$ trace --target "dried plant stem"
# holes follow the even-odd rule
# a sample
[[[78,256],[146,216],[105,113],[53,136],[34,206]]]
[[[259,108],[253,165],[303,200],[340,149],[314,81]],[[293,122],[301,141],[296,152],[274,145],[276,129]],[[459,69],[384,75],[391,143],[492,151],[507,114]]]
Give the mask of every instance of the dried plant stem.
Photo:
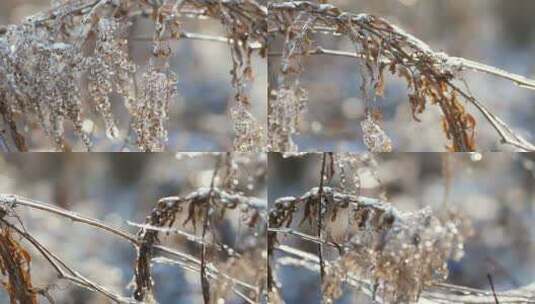
[[[13,114],[4,101],[0,101],[0,113],[2,117],[5,124],[9,127],[9,131],[11,136],[15,144],[16,149],[21,152],[27,152],[28,148],[26,142],[23,135],[21,135],[15,122],[13,118]],[[4,135],[2,133],[1,137],[5,147],[9,150],[8,146],[4,139]],[[1,99],[1,94],[0,97]]]
[[[201,286],[203,295],[203,299],[205,304],[210,304],[210,286],[209,281],[206,274],[207,252],[207,248],[205,240],[206,234],[209,224],[209,217],[211,213],[211,209],[213,204],[213,194],[215,182],[216,177],[222,162],[222,158],[223,157],[219,156],[211,179],[210,186],[210,191],[208,195],[208,199],[205,207],[204,214],[202,229],[201,259],[200,272]]]
[[[535,90],[535,80],[488,65],[475,61],[459,57],[449,57],[453,66],[462,71],[469,70],[483,73],[507,80],[511,81],[515,84],[521,87],[533,90]],[[343,57],[361,59],[366,59],[366,55],[352,51],[345,51],[323,48],[325,47],[318,46],[299,55],[325,55],[339,57]],[[284,54],[281,52],[271,52],[267,55],[271,57],[279,57]],[[380,62],[387,65],[392,62],[386,58],[382,58]]]
[[[201,260],[195,257],[190,255],[171,248],[159,245],[154,245],[153,248],[154,250],[162,255],[170,256],[174,258],[172,262],[180,266],[185,269],[200,273]],[[220,275],[228,279],[240,287],[249,291],[258,292],[258,288],[248,283],[235,278],[213,267],[207,267],[207,275],[211,277],[215,278]],[[159,260],[156,257],[155,260]]]
[[[323,240],[323,218],[325,208],[324,203],[325,204],[323,197],[324,191],[324,184],[325,176],[327,151],[322,154],[322,157],[320,179],[318,194],[319,198],[318,210],[317,215],[318,213],[318,218],[317,235],[320,240]],[[317,244],[318,248],[318,255],[320,263],[320,282],[323,284],[325,273],[325,262],[323,256],[323,245],[321,242]]]
[[[338,249],[341,248],[339,244],[322,239],[316,236],[310,235],[293,229],[287,228],[269,228],[268,231],[278,233],[294,236],[302,240],[308,241],[312,242],[316,244],[321,244],[331,246]]]
[[[2,282],[3,287],[5,288],[9,295],[10,303],[31,304],[37,304],[37,299],[35,290],[32,285],[32,281],[30,271],[30,257],[25,248],[22,247],[12,236],[11,229],[7,228],[2,225],[0,232],[0,264],[1,274],[7,277],[7,281]]]
[[[205,239],[206,233],[208,229],[209,221],[208,219],[210,211],[209,212],[210,207],[206,205],[203,222],[202,229],[201,257],[200,274],[202,294],[203,294],[203,299],[205,304],[210,304],[210,286],[209,281],[207,277],[206,271],[207,255],[207,247],[205,243]],[[209,205],[211,203],[211,199],[208,202]]]
[[[14,207],[18,205],[29,207],[65,217],[73,221],[78,222],[98,228],[104,230],[122,238],[136,245],[139,244],[135,237],[126,232],[122,231],[118,228],[114,228],[97,220],[79,215],[77,213],[65,210],[46,203],[26,198],[12,194],[0,194],[0,202],[3,206]]]
[[[524,151],[535,151],[535,146],[522,137],[518,135],[501,119],[493,113],[484,105],[471,95],[462,91],[458,87],[451,83],[448,84],[457,92],[472,103],[484,116],[487,120],[497,132],[501,138],[502,143],[511,145],[520,149]]]
[[[487,276],[493,295],[494,299],[496,304],[499,304],[499,301],[497,296],[496,293],[494,285],[492,278],[493,277],[489,274],[487,274]]]

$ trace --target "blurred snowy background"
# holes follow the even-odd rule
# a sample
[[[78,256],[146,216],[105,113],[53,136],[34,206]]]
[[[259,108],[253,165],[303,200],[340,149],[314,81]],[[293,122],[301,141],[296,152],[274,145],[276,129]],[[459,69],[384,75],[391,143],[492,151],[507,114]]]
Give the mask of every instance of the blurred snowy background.
[[[178,99],[170,106],[169,119],[166,125],[169,132],[168,151],[232,151],[233,133],[229,110],[234,101],[234,90],[231,84],[231,74],[232,62],[229,46],[223,43],[198,40],[183,39],[171,44],[174,53],[170,59],[171,69],[178,74]],[[104,124],[99,117],[89,122],[93,127],[95,151],[135,150],[135,145],[124,145],[124,139],[128,133],[129,118],[122,100],[117,97],[112,100],[113,110],[121,133],[118,140],[112,141],[106,137]],[[134,62],[140,66],[136,74],[138,82],[142,81],[142,74],[147,68],[152,49],[151,41],[155,26],[145,18],[134,18],[129,39],[129,50]],[[266,60],[255,54],[253,58],[254,81],[249,89],[253,115],[263,126],[266,122],[267,96],[267,69]],[[21,22],[26,17],[44,10],[50,7],[50,1],[42,0],[1,0],[0,5],[0,26]],[[201,20],[184,18],[182,31],[225,37],[224,29],[218,20],[206,19]],[[32,148],[49,149],[53,147],[52,141],[39,130],[34,130],[30,142]],[[72,148],[83,151],[83,146],[73,134],[71,129],[69,142],[78,143]],[[88,115],[93,109],[85,109]]]
[[[535,0],[479,0],[457,1],[427,0],[331,0],[327,2],[354,13],[368,13],[383,17],[429,44],[434,50],[474,60],[535,79],[535,24],[533,20]],[[323,55],[307,56],[304,62],[305,69],[301,83],[309,92],[309,105],[301,124],[301,134],[294,137],[301,151],[365,151],[360,123],[365,118],[364,105],[361,99],[359,65],[353,58]],[[412,119],[405,83],[385,72],[387,85],[384,98],[378,98],[379,107],[383,110],[385,132],[392,138],[395,151],[407,152],[432,151],[444,151],[446,142],[440,123],[440,110],[434,106],[429,106],[421,117],[421,124]],[[517,87],[513,83],[483,74],[468,72],[465,76],[473,94],[520,134],[533,142],[535,137],[535,92]],[[485,151],[506,150],[511,148],[499,144],[499,137],[473,106],[468,105],[467,109],[478,121],[476,132],[478,148]],[[325,48],[354,52],[354,48],[349,39],[318,34],[313,37]],[[269,57],[269,81],[275,85],[280,62],[279,57]],[[280,51],[280,37],[272,45],[272,52]]]
[[[164,153],[156,154],[94,153],[74,154],[33,153],[0,156],[0,193],[11,193],[54,204],[58,206],[104,222],[135,234],[138,229],[126,222],[142,223],[160,198],[175,195],[186,195],[200,187],[209,187],[216,161],[214,156],[205,156],[193,158],[183,157],[179,159],[173,154]],[[27,230],[37,239],[59,256],[69,265],[92,280],[124,295],[132,295],[132,290],[128,286],[133,276],[133,268],[137,252],[128,242],[88,226],[40,211],[19,207],[16,211],[21,217]],[[200,287],[200,275],[171,265],[154,264],[153,270],[156,298],[160,304],[191,303],[203,302]],[[35,287],[43,287],[53,282],[51,293],[58,303],[108,303],[107,299],[66,282],[56,280],[56,274],[50,266],[28,243],[22,242],[32,255],[32,279]],[[237,189],[247,195],[266,200],[266,190],[264,177],[266,154],[240,154],[242,159],[249,159],[250,163],[245,166],[247,173],[241,172]],[[231,245],[238,252],[256,231],[240,223],[238,211],[227,212],[223,222],[215,227],[224,243]],[[199,257],[199,246],[186,240],[182,235],[161,236],[162,244],[186,253]],[[224,262],[224,255],[212,254],[210,260],[216,266]],[[0,287],[0,303],[8,303],[5,290]],[[258,246],[265,248],[264,234],[258,236]],[[191,226],[179,228],[194,234]],[[231,298],[226,303],[241,303],[238,299]],[[184,221],[178,218],[176,226]]]
[[[377,175],[382,182],[382,187],[368,169],[361,171],[361,195],[378,198],[384,190],[387,200],[402,211],[414,211],[428,206],[438,213],[447,206],[455,208],[470,219],[475,233],[465,244],[465,256],[458,262],[449,261],[448,265],[450,274],[447,282],[486,290],[490,290],[487,274],[491,274],[497,290],[513,289],[535,282],[535,186],[535,154],[495,153],[473,154],[458,153],[449,155],[450,191],[446,192],[447,179],[443,175],[443,165],[445,154],[435,153],[390,153],[377,155]],[[277,154],[269,154],[268,200],[270,205],[278,198],[288,196],[298,196],[319,185],[321,154],[310,154],[304,157],[284,158]],[[287,303],[320,303],[320,274],[301,268],[288,266],[278,269],[278,278],[282,285],[282,294]],[[290,245],[316,255],[318,250],[315,244],[279,234],[279,240],[286,245]],[[372,303],[368,297],[346,287],[344,295],[337,303]],[[294,228],[312,235],[316,234],[315,225],[304,224]],[[328,258],[333,259],[338,255],[332,251]],[[298,224],[301,216],[295,217]]]

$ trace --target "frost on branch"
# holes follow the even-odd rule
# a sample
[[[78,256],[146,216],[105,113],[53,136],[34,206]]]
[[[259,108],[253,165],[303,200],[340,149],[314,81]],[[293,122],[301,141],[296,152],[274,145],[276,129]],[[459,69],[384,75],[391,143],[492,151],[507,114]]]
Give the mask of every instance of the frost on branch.
[[[220,155],[211,179],[211,186],[200,188],[184,196],[173,196],[160,199],[141,225],[137,235],[139,246],[134,275],[134,298],[139,301],[146,301],[154,298],[153,281],[151,274],[152,261],[156,258],[154,249],[162,243],[163,236],[175,233],[186,238],[195,247],[200,247],[200,259],[195,258],[195,269],[199,269],[202,293],[206,303],[213,303],[230,297],[232,291],[249,302],[259,303],[264,293],[263,286],[265,279],[265,266],[257,262],[265,259],[265,233],[267,218],[264,200],[254,197],[247,196],[239,190],[244,186],[247,192],[253,190],[256,178],[262,178],[265,173],[265,159],[249,153],[232,153]],[[237,238],[233,245],[219,239],[222,232],[218,229],[229,224],[229,220],[236,220],[238,224]],[[240,183],[245,177],[247,185]]]
[[[91,150],[90,134],[83,130],[84,104],[91,104],[104,120],[107,136],[116,139],[118,131],[111,110],[110,94],[115,91],[129,101],[133,99],[132,75],[135,71],[135,65],[129,60],[126,36],[130,24],[128,20],[119,20],[90,13],[82,18],[67,15],[69,7],[65,5],[55,14],[64,14],[46,26],[36,21],[41,15],[29,18],[21,24],[8,26],[5,34],[0,36],[2,66],[0,70],[0,93],[4,102],[3,116],[7,118],[13,132],[17,124],[13,118],[24,117],[23,121],[27,124],[36,121],[48,136],[52,138],[58,150],[70,149],[66,144],[64,131],[66,122],[70,121],[87,150]],[[93,33],[95,37],[94,48],[86,49],[87,42]],[[87,91],[87,95],[82,95],[81,91]]]
[[[355,222],[363,231],[356,232],[346,246],[346,254],[332,263],[332,269],[328,270],[329,277],[324,281],[325,289],[324,298],[331,300],[337,297],[340,293],[335,289],[352,276],[374,282],[375,289],[374,293],[388,303],[407,302],[417,301],[422,290],[434,283],[446,280],[448,275],[447,260],[459,260],[463,255],[463,248],[464,236],[459,232],[458,223],[454,221],[444,222],[432,215],[430,210],[426,209],[410,214],[403,214],[396,220],[388,213],[383,214],[366,211],[358,208],[352,211]],[[378,227],[366,227],[370,221],[376,220]]]
[[[249,24],[245,24],[238,18],[227,11],[223,11],[223,23],[227,30],[228,37],[231,38],[230,49],[233,66],[231,71],[232,79],[232,83],[235,90],[234,103],[230,110],[231,119],[235,135],[234,144],[234,151],[244,152],[251,151],[264,151],[267,143],[265,129],[263,125],[257,121],[251,112],[251,103],[248,92],[249,86],[254,78],[252,64],[252,59],[253,51],[252,44],[256,43],[249,33],[257,31],[258,26],[265,27],[265,20],[256,20]],[[263,34],[255,38],[264,41]]]
[[[362,131],[363,131],[364,142],[370,152],[392,152],[392,144],[391,140],[380,125],[374,119],[371,115],[367,115],[366,119],[361,122]]]

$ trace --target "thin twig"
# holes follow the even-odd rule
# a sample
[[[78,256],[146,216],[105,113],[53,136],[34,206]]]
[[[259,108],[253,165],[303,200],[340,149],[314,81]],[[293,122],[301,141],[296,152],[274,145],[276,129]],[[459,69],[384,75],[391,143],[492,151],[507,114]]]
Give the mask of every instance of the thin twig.
[[[318,219],[317,234],[319,239],[323,241],[323,212],[325,208],[324,203],[323,197],[324,189],[323,190],[325,176],[326,162],[327,152],[323,152],[322,156],[321,171],[319,188],[318,193],[319,198],[318,211]],[[325,263],[323,255],[323,245],[321,242],[317,244],[318,248],[318,253],[320,264],[320,281],[323,287],[323,282],[325,274]]]
[[[319,46],[311,50],[307,50],[306,52],[302,53],[296,53],[299,55],[327,55],[337,57],[345,57],[355,59],[364,59],[367,57],[363,54],[361,54],[354,52],[348,51],[344,51],[329,49]],[[269,52],[267,56],[274,57],[278,57],[283,56],[283,52],[277,52]],[[385,64],[389,64],[392,62],[385,58],[381,58],[380,62]]]
[[[213,194],[215,182],[216,177],[222,161],[222,156],[217,158],[216,165],[211,179],[209,196],[205,208],[202,230],[201,256],[201,267],[200,271],[201,281],[201,285],[204,303],[209,304],[210,302],[210,285],[206,273],[207,245],[206,247],[205,238],[209,223],[209,218],[211,211],[211,206],[213,203]]]
[[[495,301],[496,304],[500,304],[499,303],[496,293],[494,285],[492,278],[492,277],[489,272],[487,275],[487,276],[489,283],[491,287],[491,288]]]
[[[475,61],[459,57],[449,57],[447,62],[451,66],[460,71],[464,71],[469,70],[488,74],[498,78],[502,78],[511,81],[520,87],[532,90],[535,90],[535,80],[526,77],[518,74],[513,73],[485,64]],[[362,59],[366,59],[365,55],[350,51],[344,51],[329,49],[319,46],[299,55],[326,55],[338,57],[344,57]],[[274,57],[279,57],[284,54],[281,52],[270,52],[267,56]],[[392,62],[385,58],[381,58],[380,63],[389,64]]]
[[[156,245],[152,248],[161,255],[166,255],[175,258],[170,260],[177,264],[182,265],[183,267],[196,272],[200,272],[200,267],[201,263],[200,259],[198,259],[188,254],[178,251],[174,249],[159,245]],[[213,267],[207,267],[207,275],[215,277],[218,275],[225,277],[234,283],[242,288],[246,289],[253,292],[257,292],[257,288],[255,286],[226,274],[219,270]],[[156,257],[152,261],[157,261],[161,258]]]
[[[449,86],[469,101],[483,114],[486,119],[498,133],[501,139],[504,144],[509,144],[525,151],[535,151],[535,146],[517,134],[502,120],[490,111],[489,111],[487,107],[480,102],[473,96],[466,93],[450,82],[449,81]]]
[[[298,231],[288,228],[269,228],[268,230],[269,232],[273,232],[285,234],[297,237],[302,240],[309,241],[316,244],[321,244],[331,246],[331,247],[339,249],[341,245],[333,242],[318,238],[318,237],[314,236]]]
[[[73,221],[85,224],[104,230],[122,238],[136,245],[138,245],[137,239],[128,233],[116,228],[112,227],[97,220],[80,215],[74,212],[68,211],[43,202],[38,201],[11,194],[0,194],[0,203],[9,207],[20,205],[40,210],[62,216],[68,218]]]
[[[10,152],[10,149],[5,138],[4,134],[5,130],[0,130],[0,151],[3,152]]]
[[[180,39],[186,39],[206,41],[217,42],[227,44],[229,44],[232,40],[225,37],[209,35],[197,33],[184,32],[180,32],[178,36],[179,37],[166,37],[162,39],[165,40],[170,40],[179,38]],[[150,41],[152,42],[154,38],[152,37],[134,37],[133,40],[138,41]]]

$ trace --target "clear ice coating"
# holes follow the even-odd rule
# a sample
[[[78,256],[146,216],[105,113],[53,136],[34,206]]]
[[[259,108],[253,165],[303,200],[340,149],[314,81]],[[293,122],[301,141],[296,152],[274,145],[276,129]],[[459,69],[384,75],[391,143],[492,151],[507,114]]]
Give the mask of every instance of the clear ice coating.
[[[370,152],[392,152],[392,141],[380,125],[368,114],[365,120],[361,121],[361,126],[363,134],[363,140],[365,144]]]
[[[136,134],[138,148],[143,151],[160,151],[164,149],[164,145],[168,138],[167,131],[165,127],[165,123],[168,118],[168,109],[170,104],[176,99],[177,93],[177,77],[175,73],[171,71],[166,67],[163,71],[159,71],[151,64],[148,71],[143,74],[143,79],[142,94],[139,99],[134,113],[133,114],[134,118],[132,124],[133,129]]]

